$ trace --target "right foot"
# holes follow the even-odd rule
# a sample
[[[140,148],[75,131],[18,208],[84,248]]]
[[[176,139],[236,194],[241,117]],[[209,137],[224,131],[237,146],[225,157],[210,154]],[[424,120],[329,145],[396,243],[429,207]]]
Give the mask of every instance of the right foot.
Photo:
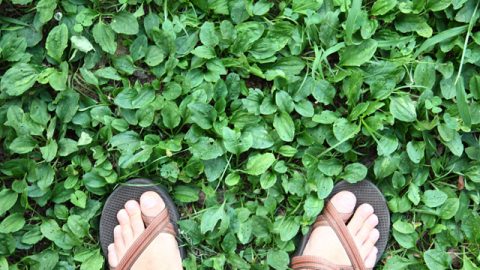
[[[345,214],[346,221],[353,215],[347,227],[354,240],[367,268],[373,268],[376,262],[377,255],[378,251],[375,245],[379,238],[379,231],[375,228],[378,223],[378,217],[374,214],[374,210],[372,206],[368,204],[361,204],[353,214],[356,203],[356,198],[353,193],[346,191],[342,191],[332,197],[331,202],[335,208],[340,213]],[[328,226],[319,226],[313,230],[302,255],[307,255],[320,257],[334,264],[341,265],[352,265],[345,249],[332,228]]]
[[[157,193],[149,191],[141,195],[140,204],[132,199],[125,204],[125,208],[120,210],[117,215],[119,223],[114,229],[114,242],[108,246],[108,261],[111,269],[115,268],[119,263],[127,251],[134,242],[144,231],[147,225],[142,218],[142,214],[147,217],[155,217],[165,208],[165,204],[161,198]],[[130,270],[163,270],[173,270],[182,269],[182,262],[177,242],[174,236],[170,234],[161,232],[149,245],[143,252],[136,261]]]

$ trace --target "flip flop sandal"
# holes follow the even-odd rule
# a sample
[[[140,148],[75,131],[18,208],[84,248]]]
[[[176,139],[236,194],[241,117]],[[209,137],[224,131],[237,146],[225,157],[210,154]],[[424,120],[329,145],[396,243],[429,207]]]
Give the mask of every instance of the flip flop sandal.
[[[181,257],[183,260],[185,257],[185,251],[178,236],[178,229],[177,222],[179,219],[179,214],[173,201],[164,188],[159,186],[150,180],[146,179],[134,179],[128,181],[114,190],[107,200],[102,211],[100,222],[100,241],[105,258],[108,257],[108,245],[114,242],[114,237],[113,233],[115,226],[119,225],[117,218],[118,211],[124,208],[125,203],[130,200],[134,200],[139,201],[142,194],[148,191],[153,191],[159,194],[166,206],[164,210],[156,217],[149,217],[142,215],[146,228],[144,232],[137,238],[121,260],[115,270],[126,270],[130,269],[137,259],[149,245],[159,234],[163,232],[172,234],[177,240]]]
[[[313,270],[363,270],[367,269],[353,239],[348,230],[346,225],[350,215],[338,212],[330,201],[326,205],[322,215],[321,213],[308,233],[301,240],[295,255],[292,259],[291,266],[294,270],[306,269]],[[375,246],[378,250],[376,262],[377,264],[386,248],[390,230],[390,214],[384,197],[380,190],[370,181],[366,180],[353,184],[343,181],[339,182],[334,188],[328,199],[342,191],[350,191],[356,196],[357,206],[367,203],[373,206],[374,212],[378,217],[379,222],[376,227],[380,233],[380,237]],[[319,226],[329,226],[334,230],[346,251],[352,265],[351,266],[343,265],[338,265],[320,257],[303,255],[304,250],[314,228]]]

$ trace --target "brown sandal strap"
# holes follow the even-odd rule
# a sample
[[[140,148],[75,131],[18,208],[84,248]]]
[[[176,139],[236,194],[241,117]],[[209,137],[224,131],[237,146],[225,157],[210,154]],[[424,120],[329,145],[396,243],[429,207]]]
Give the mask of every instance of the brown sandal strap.
[[[161,232],[170,234],[176,237],[176,232],[172,223],[170,221],[165,228],[165,229]],[[146,227],[150,226],[150,225],[153,221],[155,218],[156,217],[147,216],[142,214],[142,218]]]
[[[301,255],[303,256],[297,256],[292,259],[291,267],[295,270],[354,270],[353,266],[335,264],[327,260],[317,256]]]
[[[325,215],[332,229],[334,230],[342,244],[347,254],[354,269],[359,270],[366,270],[363,259],[352,236],[349,231],[345,223],[340,216],[335,208],[332,203],[328,203],[325,211]]]
[[[123,257],[117,267],[115,267],[115,270],[128,270],[131,268],[138,258],[149,245],[156,237],[160,233],[166,231],[169,224],[171,225],[168,210],[164,209],[159,215],[152,219],[150,223],[146,228],[144,232],[138,237]]]
[[[330,226],[337,235],[349,258],[352,266],[343,265],[339,265],[317,256],[304,255],[293,257],[291,265],[292,269],[298,270],[302,269],[303,270],[368,270],[365,266],[362,258],[353,238],[352,237],[346,225],[346,223],[352,214],[339,213],[330,201],[326,206],[323,214],[319,216],[313,226],[313,229],[320,226]]]
[[[153,221],[156,217],[153,217],[145,215],[142,212],[141,217],[142,215],[142,219],[145,225],[145,227],[148,227]]]
[[[325,216],[323,214],[318,216],[313,226],[312,230],[316,229],[317,227],[324,226],[329,226],[329,224]],[[344,222],[346,224],[352,215],[352,213],[341,213],[337,211],[338,214]]]

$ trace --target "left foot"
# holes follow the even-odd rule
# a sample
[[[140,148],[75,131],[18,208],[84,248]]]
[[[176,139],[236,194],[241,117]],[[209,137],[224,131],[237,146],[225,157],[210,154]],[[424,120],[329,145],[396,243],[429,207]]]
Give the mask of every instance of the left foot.
[[[141,195],[140,204],[132,199],[125,204],[125,208],[120,210],[117,215],[119,223],[114,229],[114,242],[108,246],[108,261],[111,269],[115,268],[119,263],[128,250],[135,241],[144,231],[147,225],[142,218],[142,214],[148,217],[155,217],[165,208],[165,204],[161,198],[157,193],[149,191]],[[182,262],[177,242],[174,236],[168,233],[161,232],[149,245],[140,256],[132,267],[131,270],[173,270],[182,269]]]

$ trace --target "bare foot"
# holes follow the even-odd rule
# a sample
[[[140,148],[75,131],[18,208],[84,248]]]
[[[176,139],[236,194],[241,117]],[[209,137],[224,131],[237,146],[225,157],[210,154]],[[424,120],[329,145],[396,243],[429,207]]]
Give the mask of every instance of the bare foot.
[[[129,248],[145,229],[145,223],[142,218],[142,214],[149,217],[155,217],[165,208],[165,204],[161,198],[157,193],[149,191],[144,193],[140,199],[140,205],[137,201],[131,200],[125,204],[125,208],[120,210],[117,215],[119,223],[114,229],[114,242],[108,246],[108,261],[111,269],[116,267]],[[171,270],[182,269],[182,263],[177,241],[173,235],[166,233],[161,233],[151,243],[137,260],[131,269],[134,270],[159,270],[166,269]]]
[[[356,204],[356,198],[353,193],[346,191],[342,191],[332,197],[331,201],[339,213],[350,214],[349,217],[353,216],[347,226],[356,243],[367,268],[373,268],[375,264],[378,251],[375,245],[379,238],[379,231],[375,228],[378,223],[378,217],[374,214],[374,210],[372,206],[368,204],[363,204],[357,208],[354,214],[352,213]],[[304,251],[303,255],[317,256],[337,265],[352,265],[346,252],[336,234],[331,227],[325,226],[319,226],[312,233]]]

